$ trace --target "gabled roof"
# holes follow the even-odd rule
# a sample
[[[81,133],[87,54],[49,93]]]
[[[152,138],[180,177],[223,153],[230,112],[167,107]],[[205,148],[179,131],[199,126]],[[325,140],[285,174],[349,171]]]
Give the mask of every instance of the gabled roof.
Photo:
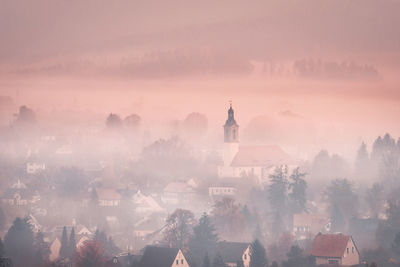
[[[318,234],[315,238],[311,250],[311,255],[321,257],[332,257],[341,258],[344,253],[349,240],[351,236],[340,234]]]
[[[259,146],[240,146],[239,150],[235,156],[232,161],[231,166],[237,167],[241,166],[245,167],[250,166],[265,166],[265,167],[291,163],[292,161],[291,157],[282,150],[279,146],[275,145],[263,145]]]
[[[244,252],[248,248],[250,244],[249,243],[233,242],[228,242],[222,241],[224,242],[219,242],[217,245],[217,253],[219,253],[225,263],[235,263],[241,260]]]
[[[163,209],[157,202],[154,198],[150,196],[146,196],[139,190],[133,197],[132,195],[132,200],[138,209],[150,209],[154,211],[162,211]]]
[[[176,248],[158,247],[150,246],[146,247],[146,248],[139,265],[141,267],[171,267],[180,249]]]

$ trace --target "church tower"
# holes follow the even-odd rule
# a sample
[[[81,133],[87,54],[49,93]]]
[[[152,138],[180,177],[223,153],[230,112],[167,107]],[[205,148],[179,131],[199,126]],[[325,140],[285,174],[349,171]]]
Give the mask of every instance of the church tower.
[[[238,138],[239,131],[238,133],[239,128],[239,124],[238,126],[237,124],[234,117],[234,111],[232,108],[232,104],[230,104],[230,107],[228,111],[228,118],[224,126],[224,142],[227,143],[238,143],[239,141],[239,136]]]
[[[233,159],[236,155],[239,149],[239,126],[236,122],[234,116],[234,111],[232,107],[232,103],[230,103],[230,107],[228,110],[228,117],[225,123],[224,128],[224,150],[223,155],[224,167],[230,167]]]

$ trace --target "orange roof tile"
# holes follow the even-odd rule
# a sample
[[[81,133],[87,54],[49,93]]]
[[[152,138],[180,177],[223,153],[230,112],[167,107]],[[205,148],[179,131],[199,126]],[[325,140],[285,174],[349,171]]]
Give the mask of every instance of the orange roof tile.
[[[311,251],[311,255],[321,257],[336,257],[341,258],[345,251],[348,242],[351,237],[347,235],[339,234],[318,234],[315,238],[312,247]]]

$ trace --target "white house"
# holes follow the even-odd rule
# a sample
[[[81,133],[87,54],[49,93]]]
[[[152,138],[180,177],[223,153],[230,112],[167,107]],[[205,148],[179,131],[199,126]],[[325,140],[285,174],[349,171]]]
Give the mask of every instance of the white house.
[[[106,207],[116,207],[120,205],[121,199],[122,198],[120,194],[115,189],[111,188],[97,188],[96,190],[95,188],[98,198],[98,202],[99,206]]]
[[[186,201],[190,201],[193,196],[195,192],[192,186],[185,182],[171,182],[164,188],[162,197],[161,198],[162,202],[166,203],[167,204],[175,204],[175,205]]]
[[[149,214],[157,212],[163,212],[164,210],[152,196],[147,196],[143,194],[139,189],[137,193],[132,196],[132,200],[136,208],[135,209],[136,213],[141,214]]]
[[[216,185],[209,187],[209,196],[213,198],[218,197],[233,197],[236,195],[237,189],[236,187],[227,185]]]
[[[293,234],[296,240],[300,240],[309,239],[313,238],[317,233],[326,231],[329,229],[326,229],[330,222],[330,220],[324,216],[319,214],[299,213],[293,215]]]
[[[46,169],[45,164],[43,163],[32,162],[28,162],[26,165],[26,172],[30,174],[34,174],[38,172],[38,171],[42,171]]]

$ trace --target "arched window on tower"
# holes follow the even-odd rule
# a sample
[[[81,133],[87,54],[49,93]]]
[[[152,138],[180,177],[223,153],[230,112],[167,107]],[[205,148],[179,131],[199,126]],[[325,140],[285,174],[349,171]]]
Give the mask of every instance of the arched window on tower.
[[[236,140],[236,129],[233,129],[233,141]]]

